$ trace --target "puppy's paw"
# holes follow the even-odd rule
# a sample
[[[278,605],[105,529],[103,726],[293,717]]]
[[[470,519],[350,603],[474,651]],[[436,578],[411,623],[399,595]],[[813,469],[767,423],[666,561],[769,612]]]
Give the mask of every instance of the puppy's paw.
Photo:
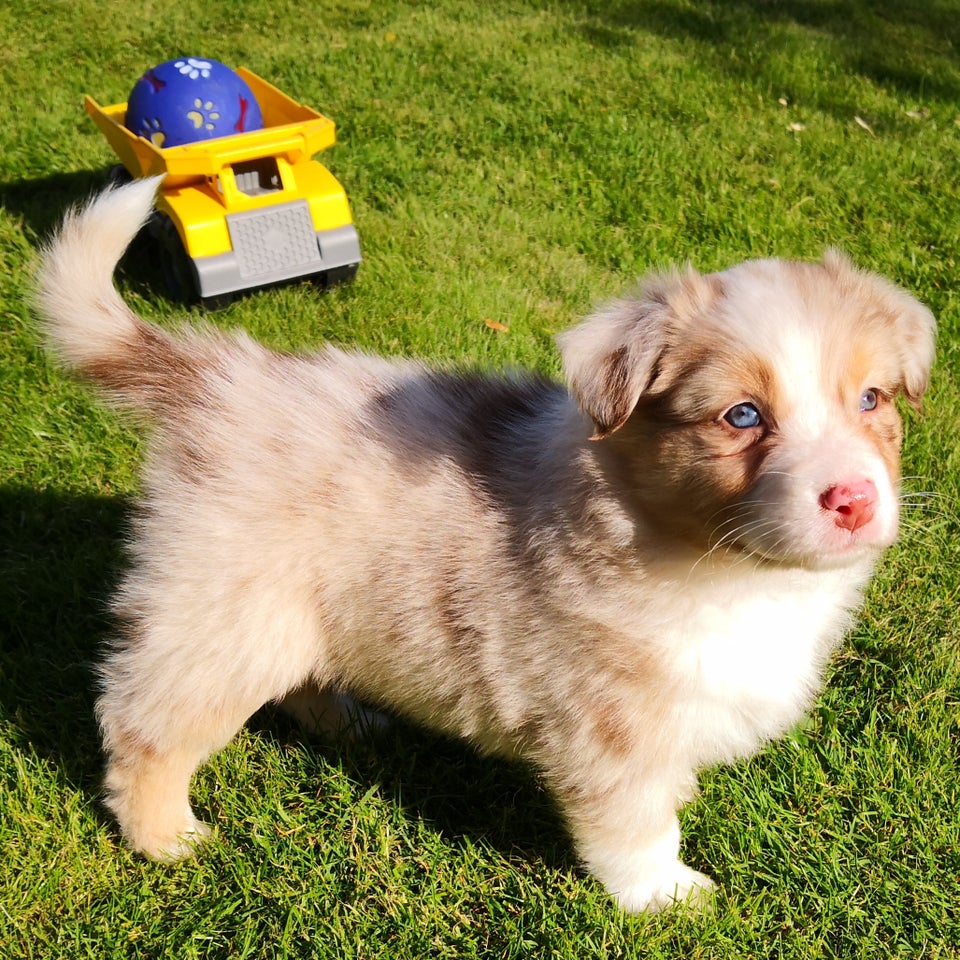
[[[710,878],[678,861],[669,868],[649,880],[637,883],[615,892],[614,896],[623,910],[633,913],[656,913],[676,906],[697,912],[707,912],[712,909],[717,885]]]
[[[306,686],[291,692],[278,702],[278,706],[296,721],[305,734],[330,739],[362,740],[388,727],[390,722],[386,715],[363,705],[348,695]]]
[[[141,830],[129,831],[125,832],[125,840],[128,846],[152,860],[164,863],[172,863],[189,858],[195,855],[198,849],[212,833],[210,826],[198,820],[191,813],[189,822],[180,829],[173,831]]]

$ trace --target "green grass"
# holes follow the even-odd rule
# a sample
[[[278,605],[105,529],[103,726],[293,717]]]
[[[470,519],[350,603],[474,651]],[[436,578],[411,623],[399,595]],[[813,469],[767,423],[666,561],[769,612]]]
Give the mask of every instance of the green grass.
[[[960,956],[959,654],[960,304],[956,282],[960,252],[960,4],[955,0],[729,0],[582,0],[253,2],[11,0],[0,9],[0,655],[0,953],[11,958],[360,957],[940,958]],[[107,626],[102,604],[115,577],[140,446],[134,431],[47,363],[25,297],[39,242],[67,205],[100,185],[111,154],[79,103],[85,91],[104,103],[122,100],[145,66],[187,52],[244,64],[337,119],[340,142],[325,158],[348,189],[366,258],[355,284],[324,296],[299,285],[248,297],[215,318],[287,349],[328,339],[381,351],[556,371],[551,336],[651,266],[689,259],[705,270],[766,254],[813,257],[833,243],[928,301],[942,323],[938,365],[923,415],[907,413],[906,486],[936,495],[907,516],[902,542],[888,554],[861,621],[834,661],[829,685],[803,728],[746,764],[705,774],[702,797],[685,812],[685,856],[721,881],[723,892],[712,917],[625,918],[575,863],[555,812],[533,774],[399,725],[374,744],[333,751],[304,741],[266,711],[197,778],[196,807],[218,826],[218,839],[196,862],[165,868],[129,855],[98,803],[99,759],[90,667]],[[124,282],[137,310],[161,322],[179,312],[135,265]]]

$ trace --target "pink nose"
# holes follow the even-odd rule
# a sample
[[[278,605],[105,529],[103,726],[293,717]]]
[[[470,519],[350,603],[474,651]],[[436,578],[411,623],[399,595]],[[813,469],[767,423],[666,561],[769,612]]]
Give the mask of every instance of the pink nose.
[[[833,513],[833,518],[836,525],[852,532],[869,522],[874,516],[877,494],[877,490],[872,480],[865,478],[852,478],[832,486],[820,495],[820,504],[822,508]]]

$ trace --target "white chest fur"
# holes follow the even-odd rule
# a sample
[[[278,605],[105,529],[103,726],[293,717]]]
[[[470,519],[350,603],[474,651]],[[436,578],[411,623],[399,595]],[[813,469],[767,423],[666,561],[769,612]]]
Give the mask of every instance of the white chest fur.
[[[713,571],[689,580],[674,593],[667,604],[658,604],[662,617],[662,662],[674,700],[671,714],[678,726],[676,733],[698,765],[727,761],[753,752],[761,742],[781,734],[798,721],[819,688],[821,673],[831,650],[847,628],[872,565],[866,561],[856,567],[816,571],[770,568]]]

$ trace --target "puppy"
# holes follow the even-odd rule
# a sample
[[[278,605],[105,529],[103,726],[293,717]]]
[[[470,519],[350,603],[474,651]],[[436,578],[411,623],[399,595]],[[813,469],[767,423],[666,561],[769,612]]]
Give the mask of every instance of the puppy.
[[[713,882],[679,860],[678,808],[695,794],[698,769],[749,755],[796,723],[816,693],[830,652],[848,628],[878,555],[897,535],[900,423],[893,399],[920,401],[932,364],[935,321],[929,311],[906,293],[829,252],[818,265],[762,259],[711,275],[660,273],[559,338],[568,387],[535,376],[494,378],[323,347],[308,356],[272,352],[240,333],[186,329],[175,335],[143,322],[123,303],[110,281],[116,262],[149,213],[156,183],[147,179],[106,193],[67,219],[45,252],[37,297],[52,347],[64,361],[116,401],[149,417],[153,427],[130,547],[132,564],[113,601],[119,633],[103,665],[97,710],[108,758],[105,799],[131,847],[161,861],[184,857],[209,830],[192,813],[187,793],[193,772],[266,702],[345,691],[493,753],[532,760],[555,794],[583,862],[626,911],[644,911],[707,898]]]

